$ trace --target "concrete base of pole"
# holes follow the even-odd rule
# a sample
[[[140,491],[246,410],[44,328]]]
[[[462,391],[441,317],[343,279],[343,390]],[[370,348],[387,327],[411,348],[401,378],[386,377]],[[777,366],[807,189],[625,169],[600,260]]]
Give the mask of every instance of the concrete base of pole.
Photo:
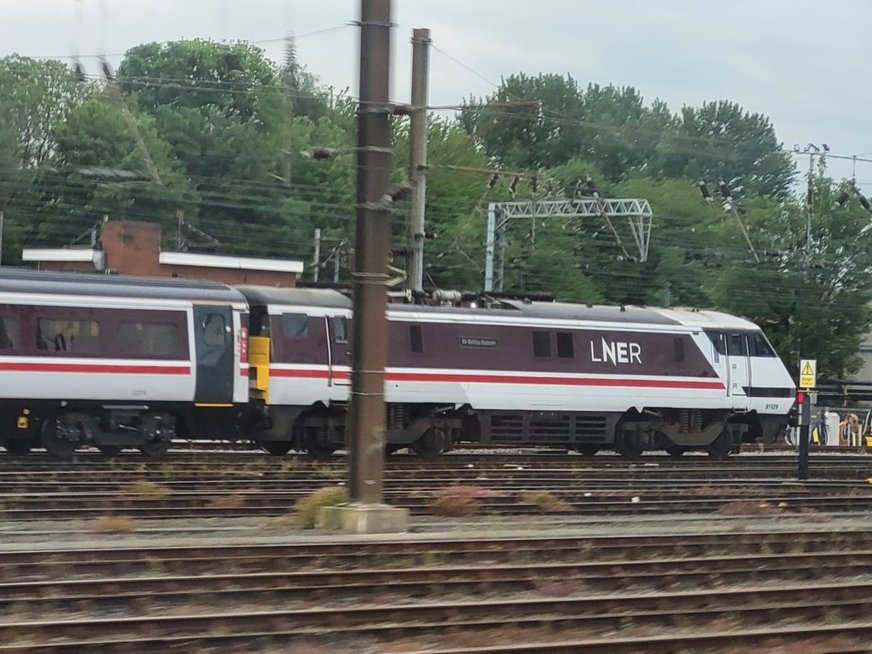
[[[408,531],[409,513],[408,509],[394,507],[383,504],[351,503],[323,508],[319,511],[317,525],[320,528],[339,530],[350,533],[359,534],[400,533]]]

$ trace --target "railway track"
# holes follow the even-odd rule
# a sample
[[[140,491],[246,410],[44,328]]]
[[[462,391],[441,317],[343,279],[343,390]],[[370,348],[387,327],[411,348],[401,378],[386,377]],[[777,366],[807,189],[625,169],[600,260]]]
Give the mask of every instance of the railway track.
[[[344,540],[240,546],[75,548],[4,551],[2,557],[0,652],[153,651],[174,647],[188,651],[258,651],[295,645],[315,654],[331,652],[592,652],[687,651],[705,642],[709,651],[728,651],[728,647],[804,646],[803,652],[859,651],[872,637],[872,624],[867,619],[872,598],[872,533],[864,530],[804,530],[575,537],[401,539],[397,542]]]
[[[431,514],[434,495],[452,486],[465,485],[485,490],[487,496],[477,500],[481,512],[494,515],[530,515],[552,510],[535,501],[536,493],[546,493],[560,501],[565,513],[586,516],[651,515],[675,513],[710,514],[821,512],[860,512],[872,510],[872,486],[865,481],[872,476],[872,458],[848,456],[824,457],[812,461],[813,481],[795,484],[793,461],[770,457],[739,457],[736,461],[716,462],[700,456],[678,461],[631,463],[617,457],[582,458],[577,456],[543,457],[492,455],[451,455],[431,464],[410,458],[389,461],[385,474],[385,497],[389,503],[409,509],[416,516]],[[228,453],[211,455],[205,459],[152,461],[119,459],[110,461],[89,457],[70,462],[54,463],[37,458],[16,460],[0,472],[0,518],[6,522],[90,519],[107,515],[123,515],[138,519],[166,519],[272,517],[289,513],[296,502],[321,487],[343,484],[346,472],[344,460],[321,464],[304,458],[271,459],[253,456],[239,459]]]
[[[458,484],[488,491],[477,497],[481,512],[508,526],[532,519],[536,530],[562,527],[551,535],[434,537],[426,534],[359,541],[297,531],[286,521],[276,528],[268,518],[288,516],[295,502],[319,488],[343,483],[347,463],[341,456],[325,463],[303,457],[269,458],[254,454],[206,452],[158,460],[122,457],[110,460],[87,456],[59,463],[40,456],[9,460],[0,471],[0,532],[9,536],[0,548],[0,652],[216,652],[220,651],[417,653],[690,652],[865,652],[872,635],[872,530],[856,529],[872,512],[872,459],[848,454],[812,456],[812,481],[795,483],[795,462],[791,457],[745,455],[724,463],[694,456],[677,461],[659,456],[633,463],[620,458],[555,455],[450,455],[435,462],[393,457],[386,464],[385,501],[411,510],[417,528],[447,530],[479,525],[477,517],[460,523],[431,518],[435,494]],[[99,536],[107,545],[51,546],[48,539],[94,539],[90,529],[95,517],[131,517],[142,533]],[[545,492],[560,500],[565,513],[549,513],[532,498]],[[167,542],[174,532],[184,534],[186,542]],[[213,540],[198,543],[198,528]]]

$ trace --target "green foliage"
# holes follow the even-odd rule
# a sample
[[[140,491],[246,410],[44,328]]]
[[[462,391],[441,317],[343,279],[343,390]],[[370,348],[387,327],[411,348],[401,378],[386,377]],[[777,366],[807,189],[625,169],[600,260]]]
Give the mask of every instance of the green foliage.
[[[790,155],[781,149],[770,120],[762,114],[745,112],[740,105],[726,101],[704,103],[700,108],[683,107],[674,144],[665,147],[677,152],[679,144],[694,145],[692,152],[672,157],[670,162],[664,164],[663,173],[672,176],[681,175],[693,178],[709,180],[739,178],[746,189],[764,195],[784,196],[788,191],[795,171]]]
[[[137,46],[128,51],[117,72],[123,92],[136,97],[143,110],[154,111],[159,107],[188,108],[213,107],[227,116],[245,120],[261,117],[261,97],[280,91],[276,69],[263,55],[263,51],[251,44],[239,42],[228,45],[198,39],[177,41],[164,44],[153,43]]]
[[[632,87],[580,84],[569,75],[519,73],[504,78],[496,91],[453,118],[429,117],[424,285],[477,291],[482,285],[488,202],[577,196],[590,176],[600,196],[648,198],[655,214],[648,261],[639,264],[632,233],[622,219],[512,221],[507,228],[505,288],[510,291],[547,291],[566,301],[713,307],[745,316],[763,327],[786,362],[792,366],[800,356],[818,358],[822,376],[841,375],[855,368],[857,348],[870,320],[872,262],[862,244],[870,216],[854,199],[840,210],[831,207],[841,189],[820,166],[814,177],[815,201],[810,214],[801,199],[790,196],[795,166],[778,141],[769,118],[725,100],[673,111],[661,101],[648,102]],[[117,85],[80,82],[63,63],[14,57],[0,59],[0,205],[5,214],[3,263],[18,262],[22,246],[62,246],[84,236],[104,216],[162,223],[167,247],[171,247],[177,211],[220,242],[219,252],[311,260],[313,229],[322,229],[322,255],[341,262],[344,282],[354,236],[357,106],[347,92],[321,86],[291,51],[279,66],[252,44],[183,40],[132,47],[119,67]],[[719,200],[703,202],[696,185],[705,179],[714,193],[718,180],[737,180],[736,212],[724,211]],[[408,120],[394,119],[394,181],[408,176]],[[457,168],[538,172],[538,190],[524,179],[512,190],[512,175],[505,173],[489,186],[489,176]],[[404,243],[407,205],[399,202],[390,216],[394,244]],[[315,161],[305,153],[326,145],[339,154]],[[744,238],[745,226],[759,262]]]
[[[737,104],[725,101],[704,103],[700,108],[684,107],[676,116],[662,101],[656,100],[648,107],[636,88],[592,85],[583,90],[571,76],[517,74],[504,79],[497,91],[462,116],[461,122],[489,156],[505,166],[532,169],[562,166],[574,158],[585,160],[598,167],[607,180],[621,180],[631,176],[684,177],[709,180],[741,178],[747,189],[763,194],[786,195],[794,174],[794,167],[789,155],[782,151],[770,121],[763,114],[746,112]],[[514,106],[505,103],[534,103]]]

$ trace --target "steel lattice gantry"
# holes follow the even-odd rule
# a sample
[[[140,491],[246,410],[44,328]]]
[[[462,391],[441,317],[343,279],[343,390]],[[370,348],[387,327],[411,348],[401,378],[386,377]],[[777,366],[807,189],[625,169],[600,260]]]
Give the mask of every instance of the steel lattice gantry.
[[[608,224],[619,246],[627,252],[611,220],[621,218],[627,220],[638,251],[638,261],[643,262],[647,261],[653,215],[648,201],[643,199],[604,199],[592,197],[572,199],[490,203],[488,209],[485,284],[485,291],[502,291],[504,274],[504,253],[507,225],[510,220],[524,218],[532,219],[547,218],[583,218],[596,217],[604,219]]]

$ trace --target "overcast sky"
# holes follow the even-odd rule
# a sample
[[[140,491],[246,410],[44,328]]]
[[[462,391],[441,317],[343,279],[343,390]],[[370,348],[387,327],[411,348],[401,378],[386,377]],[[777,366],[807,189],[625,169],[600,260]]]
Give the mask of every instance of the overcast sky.
[[[661,97],[675,110],[707,100],[728,99],[770,116],[785,147],[827,143],[835,155],[872,154],[872,86],[869,73],[872,1],[857,0],[617,0],[394,0],[393,99],[408,101],[411,28],[430,27],[435,48],[431,57],[430,104],[456,104],[469,95],[483,96],[494,90],[501,77],[518,71],[570,73],[581,83],[632,85],[649,101]],[[197,37],[258,42],[273,60],[281,60],[285,34],[296,33],[300,60],[325,83],[356,92],[357,29],[347,24],[359,16],[358,0],[0,0],[0,54],[68,57],[77,50],[89,72],[96,72],[95,60],[84,57],[105,51],[116,64],[120,53],[139,43]],[[872,163],[858,163],[857,174],[867,193],[872,192]],[[851,163],[831,161],[831,172],[837,176],[851,176]],[[806,171],[806,157],[799,164]]]

